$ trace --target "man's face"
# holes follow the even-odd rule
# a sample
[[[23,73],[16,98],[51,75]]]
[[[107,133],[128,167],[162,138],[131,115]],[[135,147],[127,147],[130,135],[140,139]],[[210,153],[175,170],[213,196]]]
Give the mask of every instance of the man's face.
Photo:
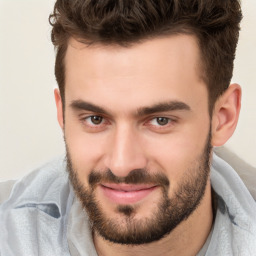
[[[152,40],[128,47],[96,45],[88,47],[72,39],[69,44],[65,61],[66,68],[65,109],[65,125],[64,129],[70,178],[76,192],[91,218],[95,232],[105,238],[114,242],[130,244],[139,244],[157,240],[167,234],[185,219],[189,218],[201,202],[206,186],[209,186],[209,157],[211,149],[210,142],[210,122],[208,110],[208,96],[206,86],[200,78],[199,61],[200,63],[199,51],[195,38],[191,36],[180,35]]]

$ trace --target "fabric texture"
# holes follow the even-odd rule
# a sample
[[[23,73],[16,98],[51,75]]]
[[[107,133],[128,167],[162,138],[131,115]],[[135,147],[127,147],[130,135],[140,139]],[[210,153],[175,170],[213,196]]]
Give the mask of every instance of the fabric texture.
[[[66,163],[62,158],[33,172],[15,183],[8,199],[3,202],[0,206],[0,255],[3,256],[75,256],[81,255],[86,256],[96,256],[97,254],[94,247],[88,218],[79,201],[75,198],[73,190],[69,183],[66,168]],[[215,221],[210,238],[203,249],[206,256],[256,256],[256,203],[247,189],[235,171],[224,161],[214,154],[211,172],[211,178],[212,186],[217,195],[218,205]]]
[[[0,205],[0,255],[3,256],[60,256],[69,256],[68,245],[66,235],[67,218],[73,201],[73,195],[69,186],[67,174],[65,171],[65,163],[63,159],[46,165],[38,170],[37,170],[20,180],[14,185],[11,193],[9,199]]]
[[[9,180],[5,182],[0,182],[0,204],[6,200],[9,196],[11,192],[12,188],[16,181],[14,180]]]

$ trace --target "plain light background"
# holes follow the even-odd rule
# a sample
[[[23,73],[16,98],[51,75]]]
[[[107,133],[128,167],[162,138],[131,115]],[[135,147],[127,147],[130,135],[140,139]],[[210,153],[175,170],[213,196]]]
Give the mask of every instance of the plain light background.
[[[54,0],[0,0],[0,181],[19,178],[44,163],[65,152],[61,129],[59,128],[56,118],[56,113],[53,93],[53,89],[56,85],[54,74],[54,50],[50,40],[50,26],[48,22],[48,17],[53,8]],[[240,120],[236,132],[225,146],[252,166],[256,168],[256,157],[255,153],[256,139],[255,133],[256,129],[256,33],[256,0],[242,0],[242,7],[244,14],[235,64],[233,80],[241,85],[243,90],[242,105]]]

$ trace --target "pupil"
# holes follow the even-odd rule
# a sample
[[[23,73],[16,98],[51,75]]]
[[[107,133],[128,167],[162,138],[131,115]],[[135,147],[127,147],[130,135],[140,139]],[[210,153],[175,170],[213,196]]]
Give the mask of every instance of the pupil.
[[[98,116],[92,116],[91,119],[92,123],[95,124],[100,124],[102,121],[102,117]]]
[[[168,118],[163,117],[159,117],[158,116],[157,121],[159,125],[164,125],[168,124]]]

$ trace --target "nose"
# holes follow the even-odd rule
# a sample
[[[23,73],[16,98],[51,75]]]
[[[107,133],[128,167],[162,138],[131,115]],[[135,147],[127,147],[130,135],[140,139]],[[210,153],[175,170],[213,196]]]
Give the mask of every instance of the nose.
[[[139,131],[135,131],[135,130],[125,125],[117,127],[115,131],[109,146],[109,151],[106,158],[106,165],[112,172],[112,173],[118,177],[126,177],[132,170],[145,168],[147,163],[147,159],[145,154],[143,151],[143,146],[139,137]]]

